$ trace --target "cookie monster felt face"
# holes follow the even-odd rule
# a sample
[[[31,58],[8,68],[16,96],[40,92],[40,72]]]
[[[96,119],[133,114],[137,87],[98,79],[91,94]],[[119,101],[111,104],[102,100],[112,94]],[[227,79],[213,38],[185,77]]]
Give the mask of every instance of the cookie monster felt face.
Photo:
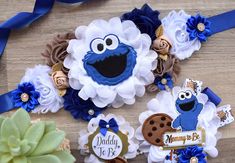
[[[178,95],[178,97],[176,101],[176,105],[177,111],[181,113],[184,112],[194,111],[194,108],[195,110],[198,102],[198,101],[196,97],[197,96],[194,96],[190,90],[186,90],[185,92],[180,92]]]
[[[97,38],[92,41],[90,45],[90,51],[88,51],[83,60],[84,64],[84,67],[87,72],[88,75],[95,81],[100,84],[107,85],[115,85],[129,78],[132,74],[134,67],[136,63],[136,51],[130,46],[120,42],[119,38],[115,35],[114,34],[110,34],[102,38]]]

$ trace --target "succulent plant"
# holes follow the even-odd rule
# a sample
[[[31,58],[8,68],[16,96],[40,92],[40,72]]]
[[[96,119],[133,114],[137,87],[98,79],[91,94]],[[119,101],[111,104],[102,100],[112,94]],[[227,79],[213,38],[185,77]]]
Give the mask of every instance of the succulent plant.
[[[57,130],[54,122],[46,122],[42,121],[32,122],[28,113],[23,109],[18,109],[10,118],[6,117],[0,117],[0,163],[75,163],[75,158],[71,155],[69,151],[63,150],[59,148],[63,141],[65,137],[65,132]]]

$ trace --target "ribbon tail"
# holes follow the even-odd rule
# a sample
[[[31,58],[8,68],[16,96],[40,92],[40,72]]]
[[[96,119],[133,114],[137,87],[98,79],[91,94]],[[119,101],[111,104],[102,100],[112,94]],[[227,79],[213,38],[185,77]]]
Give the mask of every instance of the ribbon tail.
[[[10,34],[10,29],[8,29],[0,28],[0,58],[4,52],[4,50],[6,46],[8,39],[8,38]]]
[[[19,13],[8,20],[0,24],[0,56],[3,55],[8,39],[10,32],[13,29],[17,29],[22,28],[30,24],[36,20],[50,11],[53,6],[55,0],[36,0],[34,9],[33,13],[23,12]]]
[[[119,130],[119,127],[117,125],[116,127],[112,127],[112,130],[117,134]]]
[[[55,0],[58,2],[70,4],[80,3],[86,1],[84,0]]]
[[[216,105],[217,107],[219,105],[222,100],[217,94],[213,92],[210,88],[207,87],[201,92],[207,95],[210,101]]]
[[[0,114],[11,110],[15,109],[13,100],[12,99],[12,93],[14,91],[9,92],[0,96]]]
[[[228,30],[235,27],[235,10],[234,10],[224,13],[214,16],[208,18],[208,19],[211,23],[211,28],[210,26],[211,34],[211,35],[227,30]]]
[[[108,129],[106,128],[100,128],[100,132],[104,137],[106,134]]]

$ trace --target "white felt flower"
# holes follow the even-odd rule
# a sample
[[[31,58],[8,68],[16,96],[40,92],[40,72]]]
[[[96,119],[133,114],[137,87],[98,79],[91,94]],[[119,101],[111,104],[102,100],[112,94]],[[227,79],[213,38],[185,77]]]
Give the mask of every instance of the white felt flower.
[[[141,125],[137,128],[136,133],[136,137],[140,142],[140,150],[148,155],[148,162],[150,163],[155,162],[159,162],[164,161],[165,157],[171,152],[167,150],[163,150],[159,147],[151,144],[145,140],[143,136],[142,131],[143,124],[147,118],[154,114],[160,113],[164,113],[169,115],[174,119],[180,114],[176,111],[175,102],[178,97],[178,93],[187,89],[179,87],[174,87],[171,92],[166,91],[162,91],[158,93],[156,97],[149,101],[147,105],[148,110],[141,113],[139,117],[139,121]],[[203,147],[205,152],[207,152],[211,157],[215,157],[219,154],[216,148],[217,136],[217,130],[219,126],[219,119],[216,115],[216,106],[212,103],[208,101],[207,95],[201,93],[197,95],[198,102],[202,103],[204,107],[199,115],[198,120],[198,127],[204,128],[206,132],[206,141]]]
[[[59,109],[63,107],[63,99],[60,95],[59,97],[58,91],[54,85],[52,80],[49,74],[51,73],[51,68],[47,66],[42,65],[38,65],[33,68],[31,68],[27,69],[25,74],[21,81],[21,83],[26,82],[30,82],[35,86],[36,92],[37,90],[40,94],[40,98],[39,96],[38,101],[40,105],[35,108],[32,112],[35,113],[46,113],[49,111],[54,113],[58,111]]]
[[[147,34],[141,34],[138,29],[132,21],[127,21],[121,22],[120,18],[115,17],[108,21],[102,20],[94,20],[87,26],[81,26],[77,28],[75,32],[76,38],[70,41],[67,50],[69,54],[65,59],[64,66],[70,69],[68,76],[70,85],[73,89],[80,90],[79,95],[84,100],[91,98],[95,105],[99,107],[103,107],[112,104],[112,106],[116,108],[121,106],[124,104],[133,104],[135,101],[135,96],[143,96],[145,92],[145,86],[153,82],[154,77],[151,71],[158,65],[156,61],[157,55],[154,51],[150,50],[151,40]]]
[[[99,122],[101,119],[106,121],[107,123],[110,119],[114,118],[116,121],[119,127],[119,129],[123,134],[127,134],[129,146],[128,144],[128,151],[123,157],[127,159],[131,159],[136,157],[139,146],[134,137],[135,133],[134,128],[130,126],[129,122],[125,121],[125,119],[121,116],[116,116],[112,114],[109,114],[106,116],[102,114],[99,115],[99,116],[90,120],[88,124],[87,130],[82,130],[79,134],[80,136],[78,140],[79,148],[82,155],[86,155],[84,162],[87,163],[103,163],[105,162],[101,160],[94,155],[95,154],[90,153],[89,149],[88,149],[86,144],[88,144],[88,137],[94,133],[97,129],[99,126]]]
[[[186,24],[189,17],[190,19],[190,15],[186,14],[183,10],[178,11],[180,12],[172,11],[167,15],[167,16],[162,19],[162,24],[164,31],[164,35],[168,37],[172,43],[171,54],[173,54],[178,58],[182,60],[190,57],[194,51],[196,51],[200,49],[201,45],[200,41],[198,39],[190,40],[188,32],[185,30],[187,30],[187,26]]]

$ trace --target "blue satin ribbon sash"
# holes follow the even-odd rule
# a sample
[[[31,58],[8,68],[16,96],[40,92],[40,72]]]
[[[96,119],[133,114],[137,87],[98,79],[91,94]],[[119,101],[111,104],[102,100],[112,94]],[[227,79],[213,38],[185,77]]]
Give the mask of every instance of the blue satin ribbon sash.
[[[14,107],[14,103],[12,99],[12,92],[15,90],[11,91],[5,94],[1,95],[0,96],[0,107],[1,105],[0,110],[0,114],[6,112],[7,112],[13,109]]]
[[[83,2],[87,0],[36,0],[35,3],[34,9],[32,13],[28,12],[21,12],[12,17],[6,21],[0,24],[0,57],[3,55],[5,47],[6,47],[7,41],[10,34],[11,30],[18,29],[26,27],[43,16],[50,12],[53,6],[55,1],[64,3],[69,4],[71,4]]]
[[[211,33],[212,35],[223,31],[228,30],[235,27],[235,10],[234,10],[224,13],[214,16],[208,18],[208,19],[211,23]]]

